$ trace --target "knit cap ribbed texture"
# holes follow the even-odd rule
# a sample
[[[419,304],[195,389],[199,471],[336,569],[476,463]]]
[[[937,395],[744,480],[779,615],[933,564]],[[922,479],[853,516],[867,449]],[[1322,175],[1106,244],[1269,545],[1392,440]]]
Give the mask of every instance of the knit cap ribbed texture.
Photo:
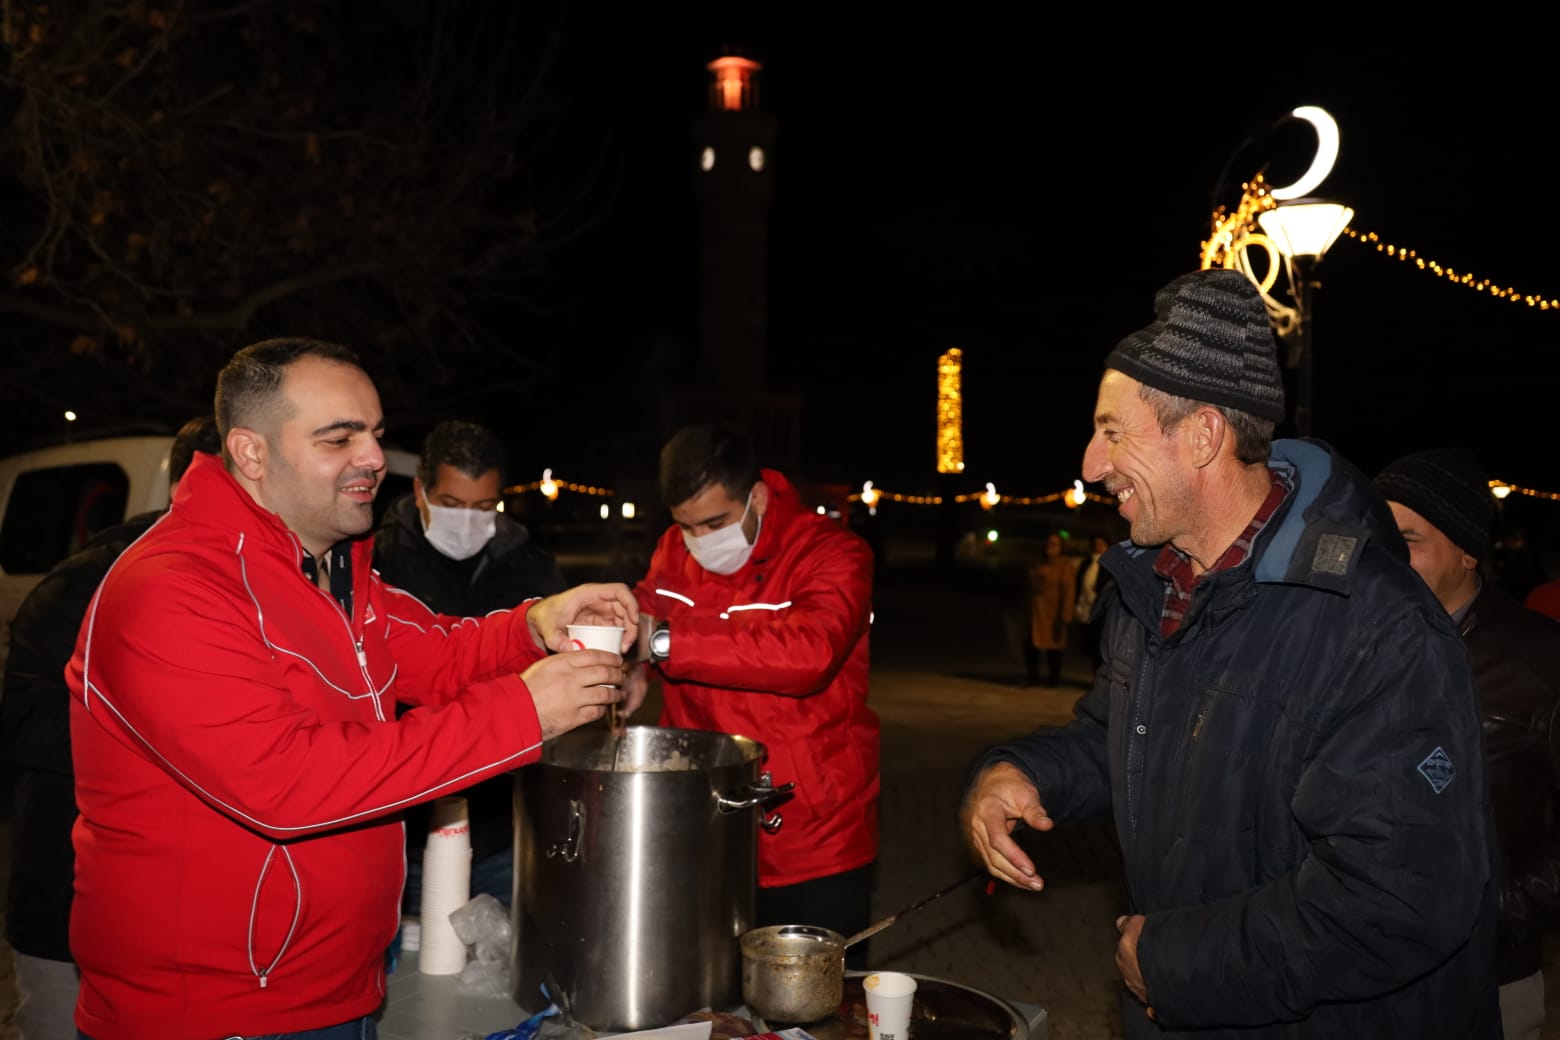
[[[1411,453],[1392,462],[1375,477],[1373,485],[1389,501],[1398,503],[1419,514],[1467,554],[1482,562],[1490,553],[1490,532],[1495,516],[1487,472],[1474,454],[1466,448],[1436,448]]]
[[[1172,281],[1155,295],[1155,321],[1121,340],[1107,357],[1105,367],[1122,372],[1153,388],[1195,401],[1237,409],[1276,422],[1285,418],[1283,378],[1277,360],[1277,347],[1264,301],[1249,277],[1235,270],[1211,269],[1191,272]]]

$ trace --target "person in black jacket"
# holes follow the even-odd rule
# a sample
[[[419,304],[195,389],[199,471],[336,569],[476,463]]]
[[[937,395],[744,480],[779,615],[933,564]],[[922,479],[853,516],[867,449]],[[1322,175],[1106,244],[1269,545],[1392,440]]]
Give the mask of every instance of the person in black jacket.
[[[1115,496],[1130,535],[1101,559],[1116,581],[1105,605],[1102,666],[1067,726],[1049,726],[987,751],[971,774],[959,820],[971,849],[993,875],[1031,893],[1045,888],[1033,858],[1012,834],[1020,825],[1042,832],[1069,821],[1110,817],[1121,846],[1128,904],[1117,921],[1116,962],[1124,983],[1120,1005],[1125,1037],[1497,1039],[1501,1032],[1494,966],[1498,863],[1478,707],[1466,653],[1451,620],[1413,570],[1389,510],[1364,473],[1320,440],[1271,439],[1286,410],[1276,346],[1264,300],[1245,273],[1221,269],[1184,274],[1159,291],[1150,324],[1120,341],[1105,360],[1081,475]]]
[[[1522,605],[1487,576],[1494,511],[1487,473],[1476,455],[1464,448],[1436,448],[1411,453],[1392,462],[1375,477],[1374,486],[1386,498],[1410,551],[1410,561],[1464,636],[1480,701],[1496,828],[1502,855],[1500,930],[1498,934],[1497,975],[1505,1040],[1538,1040],[1544,1023],[1543,930],[1560,924],[1560,833],[1556,820],[1560,766],[1556,759],[1556,708],[1560,701],[1560,623]]]
[[[500,512],[507,454],[494,431],[475,423],[450,419],[435,426],[425,438],[411,492],[389,506],[375,535],[374,563],[383,580],[417,597],[434,612],[460,617],[480,616],[561,591],[568,586],[553,555],[530,544],[527,528]],[[490,893],[506,906],[511,904],[513,867],[513,777],[503,774],[466,790],[473,852],[472,894]],[[431,819],[431,807],[422,804],[407,812],[408,876],[402,911],[420,914],[422,852]]]
[[[74,1012],[79,979],[69,946],[69,919],[74,879],[72,831],[76,815],[65,668],[73,652],[82,619],[102,579],[119,555],[164,513],[160,510],[139,514],[96,533],[80,550],[55,565],[23,600],[13,621],[0,703],[0,754],[11,772],[13,787],[13,853],[6,900],[6,937],[13,950],[18,1001],[16,1018],[22,1040],[75,1040]],[[221,447],[213,417],[191,418],[175,436],[168,455],[170,494],[197,452],[219,454]]]

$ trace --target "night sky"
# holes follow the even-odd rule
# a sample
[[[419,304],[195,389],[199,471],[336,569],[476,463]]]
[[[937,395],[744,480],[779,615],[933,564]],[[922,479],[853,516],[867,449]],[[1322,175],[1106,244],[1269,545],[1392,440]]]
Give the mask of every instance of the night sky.
[[[1271,181],[1293,178],[1309,156],[1310,137],[1274,122],[1301,103],[1325,106],[1341,124],[1340,163],[1319,192],[1355,206],[1353,227],[1522,292],[1560,298],[1560,280],[1548,241],[1555,231],[1550,151],[1555,99],[1516,33],[1492,50],[1468,26],[1431,27],[1416,45],[1355,36],[1296,69],[1234,28],[1171,32],[1137,25],[1131,42],[1111,42],[1116,27],[968,19],[911,25],[822,19],[751,25],[710,20],[617,25],[605,40],[578,16],[568,29],[567,77],[584,117],[611,133],[625,179],[609,221],[575,261],[588,281],[574,331],[616,361],[598,377],[606,395],[627,401],[648,358],[692,337],[696,219],[691,118],[705,107],[706,63],[730,44],[762,62],[761,98],[777,119],[770,299],[771,381],[808,390],[808,476],[915,492],[932,488],[934,359],[952,345],[965,350],[967,482],[1021,495],[1057,491],[1077,476],[1102,359],[1116,340],[1150,320],[1154,290],[1197,263],[1214,205],[1238,202],[1241,183],[1266,165]],[[1342,239],[1322,264],[1316,301],[1314,431],[1371,472],[1405,450],[1457,441],[1473,447],[1499,479],[1560,490],[1551,450],[1560,314],[1493,299]],[[534,450],[560,468],[603,465],[584,445]]]

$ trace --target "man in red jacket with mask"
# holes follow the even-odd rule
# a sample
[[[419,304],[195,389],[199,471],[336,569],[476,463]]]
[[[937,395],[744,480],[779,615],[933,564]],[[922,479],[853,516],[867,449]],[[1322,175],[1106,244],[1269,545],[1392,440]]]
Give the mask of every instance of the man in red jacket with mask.
[[[878,849],[879,719],[867,704],[873,558],[865,540],[830,520],[803,509],[797,490],[779,472],[758,467],[750,439],[734,429],[710,425],[684,428],[662,448],[659,487],[675,523],[660,539],[645,577],[634,589],[641,608],[641,646],[664,683],[662,725],[743,735],[765,744],[774,785],[795,784],[795,798],[781,806],[782,825],[773,833],[760,830],[756,925],[808,923],[850,935],[870,923],[871,868]],[[648,679],[641,667],[629,677],[629,708],[642,702]],[[847,952],[851,967],[865,966],[864,943]]]
[[[637,626],[639,612],[626,585],[587,585],[477,620],[438,615],[380,579],[371,566],[372,503],[385,467],[379,395],[349,349],[318,340],[264,340],[237,353],[218,376],[215,409],[223,456],[199,455],[178,485],[170,511],[115,562],[90,605],[67,674],[78,815],[74,833],[77,867],[70,940],[82,974],[75,1025],[92,1040],[191,1040],[260,1035],[327,1040],[371,1038],[384,991],[384,955],[397,929],[405,866],[402,810],[536,760],[543,740],[603,716],[621,676],[619,656],[595,650],[553,655],[574,620]]]

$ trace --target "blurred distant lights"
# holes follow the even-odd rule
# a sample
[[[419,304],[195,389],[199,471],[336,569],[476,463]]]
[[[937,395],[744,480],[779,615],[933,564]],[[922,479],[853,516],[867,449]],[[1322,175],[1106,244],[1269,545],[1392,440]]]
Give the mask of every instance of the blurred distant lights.
[[[986,540],[988,544],[997,542],[999,538],[999,532],[995,529],[989,529],[986,533]]]
[[[958,503],[976,502],[985,510],[999,505],[1014,506],[1032,506],[1061,502],[1069,508],[1077,508],[1087,502],[1114,504],[1114,497],[1086,491],[1083,479],[1075,479],[1070,487],[1047,495],[1021,496],[999,493],[992,482],[987,482],[982,490],[952,496],[951,501]],[[612,497],[616,492],[610,488],[572,483],[554,478],[551,469],[545,469],[541,480],[504,489],[509,494],[522,494],[529,491],[538,491],[550,500],[556,500],[563,490],[594,496]],[[916,505],[941,505],[944,501],[943,496],[902,494],[879,489],[872,480],[866,480],[859,493],[849,496],[851,501],[860,501],[874,517],[879,506],[885,499],[891,502]],[[1560,502],[1560,493],[1543,491],[1492,478],[1489,482],[1491,494],[1500,500],[1514,494]],[[633,519],[638,513],[634,502],[624,502],[619,510],[625,519]],[[600,508],[602,519],[608,519],[611,514],[610,506],[603,504]],[[836,515],[828,506],[819,506],[818,513],[826,515]],[[65,411],[66,421],[76,421],[76,412]]]
[[[1560,298],[1521,292],[1513,287],[1499,285],[1486,278],[1477,278],[1470,273],[1461,272],[1419,255],[1416,250],[1383,242],[1375,232],[1363,232],[1346,227],[1341,235],[1354,239],[1362,244],[1374,247],[1375,251],[1405,262],[1412,262],[1418,269],[1428,271],[1444,279],[1498,299],[1522,303],[1543,310],[1560,310]]]
[[[876,506],[881,494],[873,487],[873,481],[866,480],[859,499],[869,508],[869,515],[875,516],[877,511]]]
[[[963,472],[965,466],[962,436],[962,350],[953,347],[938,358],[936,421],[936,472],[944,474]]]
[[[529,484],[512,486],[504,489],[506,494],[523,494],[530,491],[538,491],[550,501],[555,501],[562,490],[594,496],[612,497],[616,494],[612,489],[563,481],[554,478],[552,469],[544,469],[542,478]]]
[[[79,416],[72,410],[67,409],[64,413],[64,418],[66,422],[76,422]]]

